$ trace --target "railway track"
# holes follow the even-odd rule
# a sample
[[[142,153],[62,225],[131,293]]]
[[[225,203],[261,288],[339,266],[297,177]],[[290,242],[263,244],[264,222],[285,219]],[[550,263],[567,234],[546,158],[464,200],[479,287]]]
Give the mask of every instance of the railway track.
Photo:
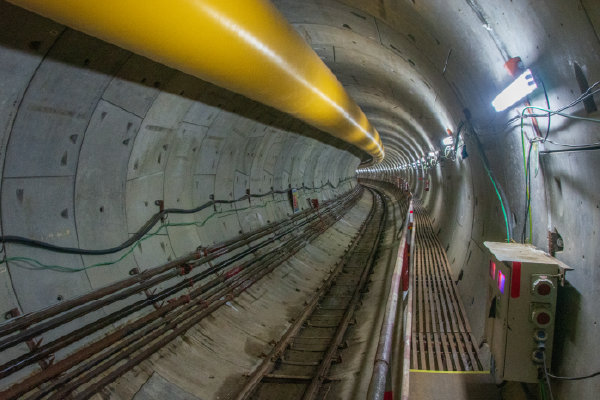
[[[0,392],[0,399],[10,400],[20,398],[30,400],[67,398],[81,400],[90,398],[104,387],[135,367],[229,301],[240,295],[315,239],[344,216],[361,198],[364,189],[358,187],[337,199],[323,203],[320,208],[303,211],[288,218],[207,248],[202,248],[169,263],[148,270],[84,295],[21,317],[0,325],[0,382],[28,366],[40,363],[41,369]],[[3,351],[50,332],[109,304],[119,305],[121,301],[148,289],[147,298],[117,309],[112,313],[50,341],[34,341],[29,352],[15,358],[7,357]],[[97,340],[92,340],[67,356],[55,360],[56,352],[93,334],[141,310],[148,312],[141,317],[124,324]],[[226,259],[221,258],[237,249],[236,254]]]
[[[291,326],[277,343],[273,342],[274,348],[254,372],[246,378],[227,399],[233,400],[252,399],[269,400],[292,399],[325,399],[329,393],[333,379],[328,375],[331,364],[343,362],[337,350],[348,347],[343,338],[349,324],[357,323],[352,318],[355,309],[359,303],[366,283],[373,266],[384,229],[387,211],[384,197],[377,191],[369,189],[373,194],[373,207],[345,255],[336,265],[329,277],[310,301],[305,303],[306,307],[293,322]]]

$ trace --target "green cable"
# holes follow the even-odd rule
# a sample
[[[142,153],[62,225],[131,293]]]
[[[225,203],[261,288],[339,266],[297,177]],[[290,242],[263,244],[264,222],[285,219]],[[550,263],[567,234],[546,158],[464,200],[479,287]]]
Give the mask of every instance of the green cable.
[[[502,198],[499,192],[496,184],[489,169],[487,168],[485,153],[481,147],[481,145],[476,138],[477,145],[477,149],[482,153],[482,162],[487,173],[493,185],[500,202],[505,222],[506,228],[507,239],[507,243],[510,243],[510,233],[509,228],[508,219]],[[475,135],[477,133],[473,131]]]
[[[504,206],[502,198],[498,190],[495,182],[485,162],[483,162],[483,164],[490,179],[495,189],[497,195],[500,201],[505,221],[506,226],[507,238],[507,243],[510,243],[510,237],[508,220],[506,212]]]
[[[521,132],[522,146],[523,154],[524,168],[526,187],[526,193],[527,199],[529,206],[528,212],[529,216],[530,234],[530,242],[532,239],[532,225],[531,206],[531,202],[530,198],[529,187],[527,184],[528,175],[526,159],[525,153],[524,134],[524,115],[525,109],[530,107],[526,107],[523,111],[521,115]],[[529,146],[532,146],[531,142]],[[525,237],[525,241],[527,241],[526,239]]]
[[[541,378],[539,381],[539,386],[542,399],[543,400],[547,400],[546,392],[544,388],[545,386],[544,382]]]
[[[138,244],[152,237],[157,235],[165,228],[170,227],[189,226],[194,225],[198,227],[203,227],[210,219],[219,214],[228,214],[247,210],[251,208],[257,209],[266,207],[270,202],[277,202],[274,200],[269,200],[263,204],[253,207],[245,207],[243,208],[219,212],[215,212],[210,215],[201,222],[179,223],[169,223],[161,225],[156,231],[147,235],[132,245],[128,251],[117,260],[95,264],[90,266],[79,269],[53,265],[46,265],[36,260],[25,257],[10,257],[0,261],[0,264],[10,261],[27,261],[39,265],[38,269],[51,269],[59,272],[74,273],[101,266],[106,266],[113,265],[121,261],[132,253]],[[286,201],[284,200],[279,200],[279,202]]]
[[[84,271],[96,267],[113,265],[121,261],[132,253],[137,245],[150,238],[157,235],[165,228],[171,227],[188,226],[194,225],[198,227],[202,227],[212,218],[216,215],[234,213],[251,209],[265,208],[269,203],[276,202],[282,202],[287,200],[269,200],[260,205],[254,207],[250,206],[239,209],[228,210],[228,211],[215,212],[210,215],[201,222],[179,223],[169,223],[161,225],[154,233],[147,234],[146,236],[134,243],[126,253],[117,260],[94,264],[90,266],[79,269],[53,265],[46,265],[36,260],[25,257],[11,257],[3,259],[0,264],[9,262],[7,261],[27,261],[38,265],[37,269],[50,269],[60,272],[71,273]],[[339,181],[338,186],[334,186],[330,182],[317,189],[313,189],[313,193],[322,191],[324,186],[328,185],[335,189],[339,187],[340,184],[352,178],[352,176]]]
[[[533,109],[541,111],[549,113],[547,114],[549,115],[529,116],[533,118],[544,117],[549,117],[554,114],[567,118],[584,121],[592,122],[596,123],[600,123],[600,120],[596,119],[575,116],[535,106],[527,106],[522,109],[520,120],[521,124],[521,131],[522,145],[524,166],[525,178],[527,182],[528,173],[526,163],[525,149],[524,138],[524,125],[525,111],[529,109]],[[532,239],[532,223],[531,204],[528,211],[529,213],[530,235],[529,241],[533,240]],[[526,190],[527,198],[528,202],[531,203],[530,198],[529,188],[530,187],[526,186]]]

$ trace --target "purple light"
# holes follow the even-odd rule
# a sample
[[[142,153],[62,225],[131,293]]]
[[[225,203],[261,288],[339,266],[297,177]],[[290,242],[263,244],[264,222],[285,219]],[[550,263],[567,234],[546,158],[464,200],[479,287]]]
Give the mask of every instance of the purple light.
[[[505,284],[505,276],[500,270],[498,273],[498,287],[500,291],[503,295],[504,292]]]

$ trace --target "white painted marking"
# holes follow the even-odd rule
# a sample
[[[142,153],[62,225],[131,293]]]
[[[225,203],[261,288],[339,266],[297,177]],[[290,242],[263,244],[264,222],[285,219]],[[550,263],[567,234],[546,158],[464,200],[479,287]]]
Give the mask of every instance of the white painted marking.
[[[296,258],[296,260],[308,268],[310,268],[310,267],[299,259]]]
[[[339,220],[342,222],[343,222],[349,226],[354,227],[352,225],[347,222],[343,219]]]

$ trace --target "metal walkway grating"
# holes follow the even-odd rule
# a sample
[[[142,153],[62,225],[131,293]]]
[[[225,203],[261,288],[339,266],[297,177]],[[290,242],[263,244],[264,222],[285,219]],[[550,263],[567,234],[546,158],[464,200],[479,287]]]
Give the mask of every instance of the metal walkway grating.
[[[413,291],[411,369],[416,370],[445,371],[483,371],[477,348],[477,344],[471,332],[464,308],[453,281],[445,251],[433,231],[431,220],[419,199],[413,199],[415,237],[412,281]]]

